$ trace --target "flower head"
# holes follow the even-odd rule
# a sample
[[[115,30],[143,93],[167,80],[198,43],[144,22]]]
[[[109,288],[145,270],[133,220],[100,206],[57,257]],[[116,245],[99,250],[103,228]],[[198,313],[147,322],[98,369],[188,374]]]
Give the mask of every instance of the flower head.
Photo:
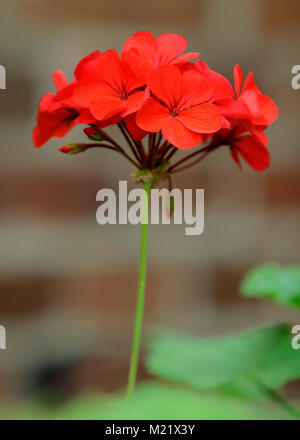
[[[237,64],[234,69],[234,86],[222,75],[210,69],[204,61],[198,59],[194,64],[191,60],[198,56],[198,52],[183,53],[187,47],[187,40],[178,34],[166,33],[155,38],[151,32],[143,31],[134,34],[125,42],[120,56],[113,48],[104,52],[94,51],[79,62],[74,71],[74,78],[69,84],[60,70],[53,75],[57,93],[48,93],[41,100],[33,137],[35,146],[40,147],[53,136],[62,137],[76,124],[84,124],[84,132],[91,143],[79,143],[66,145],[59,150],[72,155],[94,148],[106,148],[120,153],[138,169],[137,180],[149,178],[149,173],[157,176],[156,181],[182,170],[202,160],[208,153],[224,146],[229,147],[233,160],[241,167],[242,158],[254,169],[260,171],[269,165],[268,139],[265,133],[266,128],[277,119],[278,113],[275,103],[258,88],[251,72],[243,82],[242,70]],[[109,135],[104,128],[117,124],[128,146],[128,151]],[[171,163],[177,150],[195,149],[192,153],[175,163]],[[147,145],[144,138],[148,135]]]

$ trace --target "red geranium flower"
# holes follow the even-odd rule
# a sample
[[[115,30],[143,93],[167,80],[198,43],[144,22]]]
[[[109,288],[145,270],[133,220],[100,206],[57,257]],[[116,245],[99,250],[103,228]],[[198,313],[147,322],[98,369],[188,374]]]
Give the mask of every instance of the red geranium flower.
[[[161,130],[163,137],[173,145],[181,149],[186,149],[193,148],[201,142],[203,133],[213,133],[220,129],[221,125],[221,114],[218,108],[214,104],[207,102],[212,96],[214,89],[214,85],[202,75],[194,71],[181,72],[177,66],[164,66],[154,70],[148,81],[148,85],[152,93],[152,97],[147,100],[137,115],[136,122],[143,130],[154,133]]]
[[[140,89],[145,85],[145,77],[137,77],[127,63],[121,59],[116,51],[112,49],[101,54],[98,61],[90,71],[80,79],[74,90],[73,98],[77,106],[90,109],[94,118],[100,121],[116,116],[121,120],[124,117],[139,110],[145,98],[145,91]]]
[[[165,172],[168,175],[186,168],[186,163],[197,156],[197,162],[203,159],[207,153],[224,145],[229,146],[234,160],[241,167],[241,157],[255,170],[261,170],[268,166],[270,159],[267,149],[268,139],[263,131],[277,118],[278,112],[275,103],[267,96],[263,94],[255,83],[252,72],[248,75],[244,83],[241,67],[236,65],[234,69],[234,89],[226,78],[208,67],[201,59],[192,64],[189,60],[200,55],[196,52],[183,53],[188,45],[185,38],[177,34],[165,33],[156,38],[150,32],[142,31],[131,36],[124,44],[121,57],[113,48],[101,54],[97,50],[81,60],[75,69],[73,81],[69,84],[61,72],[55,72],[54,79],[57,89],[57,94],[47,93],[41,100],[33,137],[35,145],[39,147],[53,136],[63,137],[76,123],[88,124],[83,130],[90,140],[98,142],[95,146],[115,150],[122,154],[138,168],[142,170],[155,170],[166,167]],[[133,155],[130,157],[121,145],[102,129],[112,124],[117,124]],[[189,149],[199,145],[201,141],[207,144],[174,164],[169,164],[177,149]],[[90,144],[83,143],[69,145],[62,149],[65,153],[74,154],[91,148]],[[148,145],[144,146],[142,139],[149,133]]]
[[[270,163],[270,155],[265,145],[252,135],[247,133],[247,129],[243,128],[243,126],[238,125],[234,126],[233,123],[230,128],[221,130],[217,135],[219,142],[230,147],[231,156],[241,170],[242,168],[240,158],[243,158],[248,164],[252,168],[257,171],[261,171],[268,167]]]
[[[48,93],[40,100],[39,109],[37,117],[37,124],[33,132],[33,140],[34,144],[38,149],[52,137],[64,137],[67,133],[76,123],[75,121],[79,115],[79,112],[74,108],[70,107],[66,107],[62,104],[55,101],[56,95],[52,93]],[[53,74],[53,80],[59,93],[61,91],[68,89],[70,85],[64,75],[61,71],[58,71]]]
[[[199,72],[212,82],[214,85],[214,90],[212,95],[209,101],[219,104],[226,103],[234,99],[234,92],[231,84],[229,80],[228,80],[222,75],[217,72],[213,71],[205,62],[201,60],[197,60],[195,64],[193,63],[187,63],[183,66],[183,70],[186,71],[190,70],[194,71]]]
[[[74,75],[75,78],[74,81],[65,87],[59,89],[53,101],[51,108],[53,111],[57,107],[65,106],[70,107],[76,107],[74,102],[73,97],[74,90],[79,80],[83,78],[91,72],[93,72],[97,65],[100,55],[101,55],[99,51],[95,51],[90,54],[82,59],[75,68]]]
[[[240,66],[236,65],[234,69],[234,79],[236,99],[222,104],[220,107],[223,114],[228,118],[246,120],[259,130],[263,130],[277,119],[278,115],[278,110],[276,105],[272,99],[262,93],[255,83],[253,73],[249,73],[242,88],[243,73]]]
[[[278,118],[278,110],[273,100],[262,93],[254,81],[253,73],[249,73],[242,88],[243,77],[242,70],[239,65],[235,65],[234,72],[235,98],[233,88],[232,91],[233,98],[230,98],[229,90],[226,88],[227,100],[224,93],[222,100],[216,103],[229,124],[229,126],[222,130],[218,134],[225,144],[230,146],[233,159],[241,168],[240,156],[255,170],[260,171],[269,166],[270,160],[269,151],[265,148],[268,144],[268,138],[263,131]]]
[[[173,65],[186,63],[188,61],[199,56],[199,52],[191,52],[181,55],[187,48],[187,41],[183,36],[173,33],[165,33],[155,38],[151,32],[145,31],[141,31],[132,35],[124,44],[122,50],[122,58],[126,60],[136,72],[141,72],[145,75],[150,73],[157,67],[169,64]]]
[[[238,100],[247,106],[251,114],[250,121],[257,126],[267,126],[273,123],[278,118],[278,110],[276,105],[272,99],[262,93],[254,81],[254,76],[252,72],[249,73],[245,81],[242,90],[241,88],[243,77],[241,66],[235,65],[234,72],[235,91]]]

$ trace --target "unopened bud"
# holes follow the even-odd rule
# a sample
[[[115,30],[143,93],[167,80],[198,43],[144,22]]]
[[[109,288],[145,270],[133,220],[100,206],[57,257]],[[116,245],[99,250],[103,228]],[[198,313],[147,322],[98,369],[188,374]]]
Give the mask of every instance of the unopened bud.
[[[104,139],[101,133],[96,129],[92,127],[88,127],[84,129],[84,131],[88,138],[95,141],[102,141]]]
[[[60,151],[66,154],[77,154],[83,152],[87,149],[86,144],[69,144],[60,148],[59,152]]]

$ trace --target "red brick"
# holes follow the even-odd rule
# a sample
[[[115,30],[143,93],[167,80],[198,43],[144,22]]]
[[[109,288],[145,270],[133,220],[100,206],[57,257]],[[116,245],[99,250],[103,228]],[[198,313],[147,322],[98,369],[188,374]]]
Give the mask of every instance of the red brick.
[[[60,383],[63,388],[71,393],[77,394],[83,392],[87,389],[92,389],[110,393],[119,391],[125,388],[127,383],[129,364],[129,359],[115,356],[113,357],[89,358],[79,363],[64,377],[62,377]],[[149,379],[150,375],[146,371],[142,362],[140,363],[138,374],[138,381]]]
[[[203,5],[203,0],[195,2],[194,0],[178,0],[175,2],[172,0],[154,0],[148,2],[133,0],[116,0],[112,2],[105,2],[97,0],[90,0],[86,1],[82,0],[62,0],[58,1],[48,0],[32,0],[29,2],[25,0],[19,1],[21,13],[27,16],[34,17],[45,20],[54,19],[62,20],[64,22],[89,20],[95,22],[100,22],[104,20],[124,20],[127,22],[130,20],[138,21],[139,20],[179,22],[193,22],[200,14],[199,7]]]
[[[239,291],[239,287],[243,278],[247,272],[253,265],[249,264],[249,265],[241,267],[236,267],[228,265],[220,265],[215,268],[214,275],[214,297],[220,307],[226,305],[230,306],[233,304],[245,303],[246,299],[242,297]]]
[[[273,173],[268,175],[266,179],[266,184],[265,188],[266,194],[266,202],[268,207],[285,206],[289,206],[287,205],[300,207],[300,176],[295,174],[275,174]]]
[[[263,23],[264,29],[272,32],[276,32],[280,34],[282,31],[289,32],[299,32],[300,12],[300,4],[299,0],[265,0],[262,2],[263,8]]]
[[[5,318],[11,317],[15,318],[21,316],[22,318],[27,315],[38,313],[45,309],[53,300],[52,292],[56,284],[54,280],[39,278],[20,278],[18,279],[14,279],[0,280],[0,306],[2,322],[5,326]]]
[[[1,121],[13,120],[16,124],[18,120],[26,120],[32,109],[32,98],[34,94],[34,84],[32,80],[25,72],[21,72],[19,67],[17,68],[4,58],[1,58],[1,62],[5,67],[7,71],[6,80],[6,90],[0,90],[0,113]]]
[[[73,216],[90,215],[95,213],[97,207],[96,200],[96,192],[103,187],[103,182],[97,177],[90,176],[79,173],[75,175],[51,171],[33,171],[7,175],[2,173],[0,177],[0,212],[5,213],[20,211],[38,216],[55,217],[60,217],[64,218]]]
[[[76,276],[68,280],[62,285],[63,295],[63,300],[66,304],[79,309],[91,310],[95,313],[105,316],[128,316],[132,317],[135,309],[136,301],[138,278],[138,266],[131,265],[131,267],[117,268],[113,271],[109,270],[103,270],[96,274],[89,273],[85,275]],[[157,277],[155,273],[149,269],[147,279],[147,291],[145,313],[147,319],[156,308],[158,299],[157,290]]]

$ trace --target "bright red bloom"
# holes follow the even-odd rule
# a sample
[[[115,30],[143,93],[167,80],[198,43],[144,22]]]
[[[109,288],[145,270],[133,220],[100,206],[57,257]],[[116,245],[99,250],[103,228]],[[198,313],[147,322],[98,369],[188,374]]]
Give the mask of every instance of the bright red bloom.
[[[131,36],[124,44],[122,50],[122,58],[124,59],[137,71],[147,75],[153,71],[157,67],[169,64],[174,65],[180,65],[190,60],[199,56],[199,52],[191,52],[181,55],[187,48],[187,40],[180,35],[173,33],[165,33],[155,38],[151,32],[145,31],[140,31]]]
[[[125,117],[125,119],[124,119],[127,129],[135,141],[139,141],[143,139],[148,133],[144,130],[139,127],[136,122],[136,112],[135,114],[131,114]]]
[[[145,91],[140,89],[145,85],[145,78],[136,76],[126,62],[121,59],[116,51],[111,49],[101,54],[97,62],[92,69],[80,79],[74,90],[73,98],[77,106],[89,109],[96,120],[101,121],[118,115],[119,121],[126,116],[139,110],[145,99]]]
[[[221,106],[221,110],[224,115],[229,118],[246,119],[258,128],[263,129],[274,122],[278,116],[278,110],[276,105],[272,99],[262,93],[254,81],[253,72],[249,73],[242,88],[243,76],[241,66],[236,65],[234,69],[234,79],[236,99]]]
[[[231,146],[231,154],[235,162],[241,167],[240,156],[253,168],[258,171],[262,170],[269,166],[270,158],[268,150],[265,148],[268,144],[268,138],[263,131],[278,118],[278,110],[273,100],[262,93],[254,81],[253,72],[248,75],[242,88],[243,77],[241,67],[236,64],[234,71],[235,99],[223,100],[217,103],[223,115],[229,123],[228,130],[222,130],[219,134],[224,138],[224,144]]]
[[[75,78],[73,82],[69,84],[65,87],[59,89],[50,110],[53,110],[57,107],[65,106],[66,107],[76,107],[75,103],[73,99],[73,94],[76,86],[79,80],[83,78],[91,72],[93,72],[98,62],[100,55],[100,51],[95,51],[90,54],[82,59],[75,68],[74,75]],[[90,114],[88,118],[91,118]],[[89,121],[85,122],[89,124]]]
[[[263,94],[255,83],[254,76],[252,72],[249,73],[244,83],[242,90],[241,89],[243,79],[242,68],[237,64],[234,69],[234,78],[236,95],[239,101],[244,103],[248,108],[251,114],[250,121],[257,126],[267,126],[273,123],[278,118],[278,110],[276,105],[273,100],[266,95]]]
[[[181,72],[177,66],[164,66],[154,70],[148,81],[148,85],[152,93],[152,97],[147,100],[140,111],[138,112],[136,120],[138,125],[145,131],[152,132],[162,131],[162,135],[173,145],[181,149],[186,149],[193,148],[201,142],[203,133],[213,133],[220,129],[221,125],[221,114],[218,108],[213,104],[208,102],[212,95],[214,90],[214,85],[202,75],[194,71]]]
[[[261,171],[268,167],[270,163],[270,155],[265,145],[260,142],[257,138],[247,133],[247,129],[243,128],[243,126],[238,125],[234,126],[233,123],[230,128],[220,130],[217,135],[219,142],[229,146],[232,158],[242,170],[242,167],[240,157],[244,159],[254,170]]]
[[[150,32],[142,31],[131,36],[124,44],[121,57],[114,49],[101,53],[97,50],[81,60],[75,69],[73,82],[69,83],[61,72],[54,73],[54,81],[57,87],[57,94],[48,93],[41,100],[33,136],[35,145],[39,147],[53,136],[63,137],[76,123],[88,124],[83,131],[92,142],[101,139],[101,147],[109,147],[122,152],[122,147],[102,130],[107,126],[118,124],[124,138],[128,144],[134,158],[129,156],[124,149],[124,156],[140,169],[157,169],[176,154],[173,145],[179,149],[192,149],[201,142],[211,142],[198,151],[211,151],[223,145],[229,146],[234,161],[241,167],[241,158],[256,170],[262,170],[269,165],[270,157],[267,149],[268,139],[264,131],[278,117],[278,110],[272,99],[262,93],[254,81],[253,74],[249,74],[243,84],[243,77],[241,67],[236,65],[234,69],[234,89],[226,78],[209,68],[201,59],[194,64],[188,61],[200,55],[196,52],[183,53],[187,47],[187,40],[178,34],[165,33],[156,38]],[[90,149],[90,144],[73,144],[63,147],[61,151],[73,154]],[[159,132],[159,136],[149,136],[148,149],[141,141],[147,134]],[[180,161],[168,169],[172,171],[180,165]],[[194,157],[194,153],[186,158]]]
[[[226,103],[234,99],[234,92],[231,84],[225,77],[209,68],[205,62],[201,60],[197,60],[195,64],[193,63],[186,63],[183,67],[184,71],[191,70],[199,72],[203,75],[213,83],[214,83],[214,91],[209,101],[219,104]]]
[[[39,106],[39,111],[37,117],[37,124],[33,132],[33,140],[34,144],[38,149],[52,137],[64,137],[67,133],[76,123],[75,121],[79,115],[79,112],[74,108],[68,107],[53,101],[55,101],[56,95],[52,93],[47,93],[41,100]],[[70,86],[64,75],[61,71],[56,71],[53,76],[53,79],[58,91],[58,93],[65,90]]]

